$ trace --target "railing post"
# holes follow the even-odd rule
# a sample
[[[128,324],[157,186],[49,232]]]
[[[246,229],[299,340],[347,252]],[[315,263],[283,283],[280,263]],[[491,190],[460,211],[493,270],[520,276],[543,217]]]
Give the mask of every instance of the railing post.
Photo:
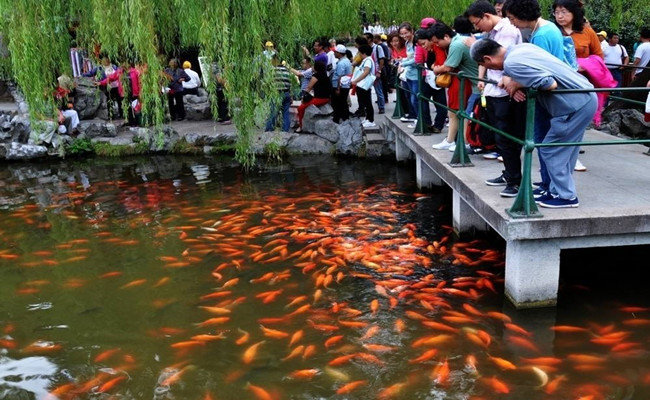
[[[522,177],[518,194],[511,208],[505,211],[513,218],[539,218],[544,216],[539,211],[534,199],[532,191],[532,181],[531,177],[532,167],[532,153],[535,148],[534,137],[535,115],[536,91],[530,88],[527,93],[527,102],[526,125],[524,151],[524,159]]]
[[[401,99],[401,82],[399,78],[399,74],[397,74],[395,78],[396,101],[394,110],[393,114],[391,118],[393,119],[397,119],[401,118],[405,116],[405,114],[402,108]]]
[[[466,108],[464,95],[465,83],[464,74],[462,71],[458,73],[458,79],[460,79],[459,90],[459,109],[456,114],[458,118],[458,125],[456,141],[456,147],[449,165],[453,167],[474,167],[468,156],[465,146],[465,126],[464,122],[467,115],[465,112],[465,108]]]
[[[422,76],[422,70],[418,67],[417,69],[418,73],[418,88],[417,92],[415,96],[418,102],[418,113],[417,120],[413,134],[417,136],[426,134],[426,130],[424,124],[422,99],[420,99],[420,93],[422,93],[422,85],[423,81]]]

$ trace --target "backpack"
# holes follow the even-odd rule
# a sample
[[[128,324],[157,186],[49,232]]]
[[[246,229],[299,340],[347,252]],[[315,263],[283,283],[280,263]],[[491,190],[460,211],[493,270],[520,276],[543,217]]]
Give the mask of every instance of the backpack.
[[[492,150],[495,148],[494,139],[495,134],[488,129],[475,122],[470,120],[468,123],[466,134],[466,143],[468,144],[473,148],[479,148],[485,150]],[[481,106],[480,98],[478,98],[473,106],[470,116],[484,123],[487,123],[487,110]]]

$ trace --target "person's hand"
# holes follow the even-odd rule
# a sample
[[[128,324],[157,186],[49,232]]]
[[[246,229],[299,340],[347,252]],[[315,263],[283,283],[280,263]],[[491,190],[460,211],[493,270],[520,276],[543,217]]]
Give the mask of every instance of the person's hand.
[[[477,86],[478,90],[483,91],[485,87],[485,82],[479,81],[478,83],[477,81]]]
[[[69,109],[73,109],[73,107],[74,107],[72,103],[67,103],[67,108]]]
[[[335,92],[337,94],[335,95],[340,95],[341,91],[340,88],[337,88]]]
[[[526,94],[521,90],[517,90],[512,97],[516,102],[522,102],[526,100]]]

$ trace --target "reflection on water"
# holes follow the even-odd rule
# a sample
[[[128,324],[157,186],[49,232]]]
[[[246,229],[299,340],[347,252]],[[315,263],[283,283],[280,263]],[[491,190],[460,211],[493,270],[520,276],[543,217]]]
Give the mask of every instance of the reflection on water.
[[[383,399],[644,399],[650,397],[649,314],[650,300],[642,294],[617,301],[615,294],[578,303],[567,301],[557,315],[555,310],[513,311],[503,300],[503,255],[501,245],[482,240],[456,241],[451,235],[444,195],[416,193],[412,168],[318,157],[292,160],[292,164],[244,173],[228,160],[157,157],[53,164],[11,164],[0,171],[0,290],[4,300],[0,310],[0,399],[322,399],[326,398]],[[579,297],[585,288],[574,284],[566,289]]]

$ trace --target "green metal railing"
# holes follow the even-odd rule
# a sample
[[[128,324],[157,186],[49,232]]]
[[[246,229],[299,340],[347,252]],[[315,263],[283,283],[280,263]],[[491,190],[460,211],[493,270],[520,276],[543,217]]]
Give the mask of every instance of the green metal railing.
[[[418,72],[418,93],[415,93],[401,86],[400,80],[396,76],[396,85],[397,95],[396,108],[392,118],[400,118],[404,116],[401,103],[400,91],[410,94],[415,94],[418,99],[418,116],[413,135],[428,135],[425,130],[423,116],[422,99],[456,114],[458,118],[458,131],[456,137],[456,147],[449,164],[453,167],[469,167],[473,166],[467,152],[465,141],[465,120],[471,121],[521,145],[524,152],[522,177],[518,194],[510,208],[505,211],[514,218],[536,218],[543,217],[536,204],[533,195],[531,172],[532,172],[533,149],[543,147],[588,146],[632,144],[650,144],[650,139],[643,139],[608,141],[569,142],[563,143],[534,143],[534,129],[535,107],[537,93],[536,89],[526,88],[526,94],[527,102],[525,140],[522,140],[481,121],[474,118],[466,112],[465,96],[463,96],[466,80],[497,84],[497,82],[468,75],[462,72],[449,74],[456,76],[460,79],[459,92],[459,109],[456,110],[421,95],[423,81],[422,74],[423,66],[417,64]],[[550,93],[577,93],[650,91],[648,87],[628,87],[624,88],[563,89],[555,89]],[[646,103],[616,96],[609,96],[617,99],[638,105],[644,105]]]

